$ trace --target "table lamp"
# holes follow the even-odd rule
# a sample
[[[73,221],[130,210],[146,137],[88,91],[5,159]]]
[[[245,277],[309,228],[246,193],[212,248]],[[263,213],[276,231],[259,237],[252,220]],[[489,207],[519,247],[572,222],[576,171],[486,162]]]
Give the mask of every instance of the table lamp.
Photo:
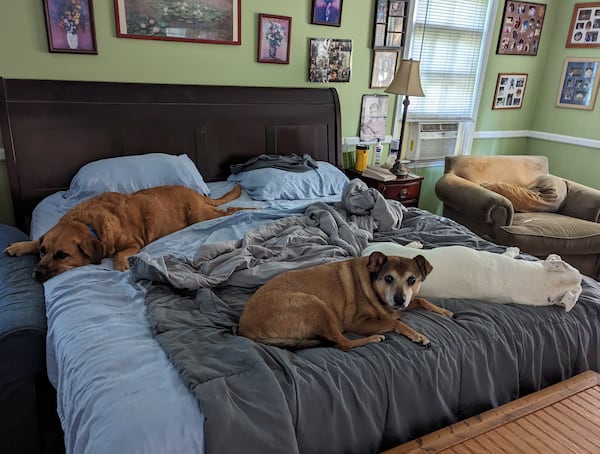
[[[403,106],[403,110],[400,135],[399,139],[400,149],[394,165],[390,170],[394,175],[403,175],[404,173],[401,168],[401,159],[407,112],[408,107],[410,103],[409,96],[425,96],[421,87],[419,67],[420,62],[416,60],[410,60],[402,59],[399,68],[390,84],[384,91],[388,93],[404,95]]]

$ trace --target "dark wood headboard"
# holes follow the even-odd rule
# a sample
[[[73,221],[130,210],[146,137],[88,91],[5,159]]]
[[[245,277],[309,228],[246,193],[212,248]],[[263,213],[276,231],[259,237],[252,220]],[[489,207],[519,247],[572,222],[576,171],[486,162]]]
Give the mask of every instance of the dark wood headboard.
[[[229,174],[229,166],[264,153],[275,154],[308,153],[316,159],[330,162],[341,168],[341,131],[339,99],[334,88],[288,88],[213,86],[9,79],[0,79],[0,123],[17,225],[28,232],[31,211],[43,197],[68,187],[77,170],[86,163],[103,158],[157,152],[189,155],[206,181],[224,180]]]

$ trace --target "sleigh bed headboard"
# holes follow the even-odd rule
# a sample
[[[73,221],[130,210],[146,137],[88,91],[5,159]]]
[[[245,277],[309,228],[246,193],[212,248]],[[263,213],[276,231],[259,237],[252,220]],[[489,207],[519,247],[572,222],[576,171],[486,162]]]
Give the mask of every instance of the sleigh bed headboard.
[[[341,128],[339,99],[334,88],[289,88],[179,85],[11,79],[0,79],[0,123],[17,226],[28,231],[31,211],[42,198],[57,191],[66,189],[77,170],[86,163],[103,158],[157,152],[189,155],[207,182],[227,178],[230,165],[264,153],[275,154],[308,153],[318,160],[327,161],[341,167]]]

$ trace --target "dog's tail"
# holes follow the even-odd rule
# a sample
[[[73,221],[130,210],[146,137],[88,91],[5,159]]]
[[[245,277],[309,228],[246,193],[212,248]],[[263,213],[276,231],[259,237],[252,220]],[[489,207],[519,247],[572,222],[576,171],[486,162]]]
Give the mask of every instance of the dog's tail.
[[[210,198],[211,203],[215,206],[221,205],[232,201],[240,197],[241,193],[241,186],[235,185],[230,191],[219,198]]]

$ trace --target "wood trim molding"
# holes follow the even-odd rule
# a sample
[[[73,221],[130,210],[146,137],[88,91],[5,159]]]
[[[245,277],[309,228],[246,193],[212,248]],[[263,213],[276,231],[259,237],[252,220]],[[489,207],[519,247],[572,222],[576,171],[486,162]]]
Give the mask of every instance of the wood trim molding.
[[[555,142],[564,143],[571,145],[600,149],[600,140],[557,134],[539,131],[523,130],[509,130],[507,131],[478,131],[474,132],[474,139],[486,139],[509,138],[530,138]]]

